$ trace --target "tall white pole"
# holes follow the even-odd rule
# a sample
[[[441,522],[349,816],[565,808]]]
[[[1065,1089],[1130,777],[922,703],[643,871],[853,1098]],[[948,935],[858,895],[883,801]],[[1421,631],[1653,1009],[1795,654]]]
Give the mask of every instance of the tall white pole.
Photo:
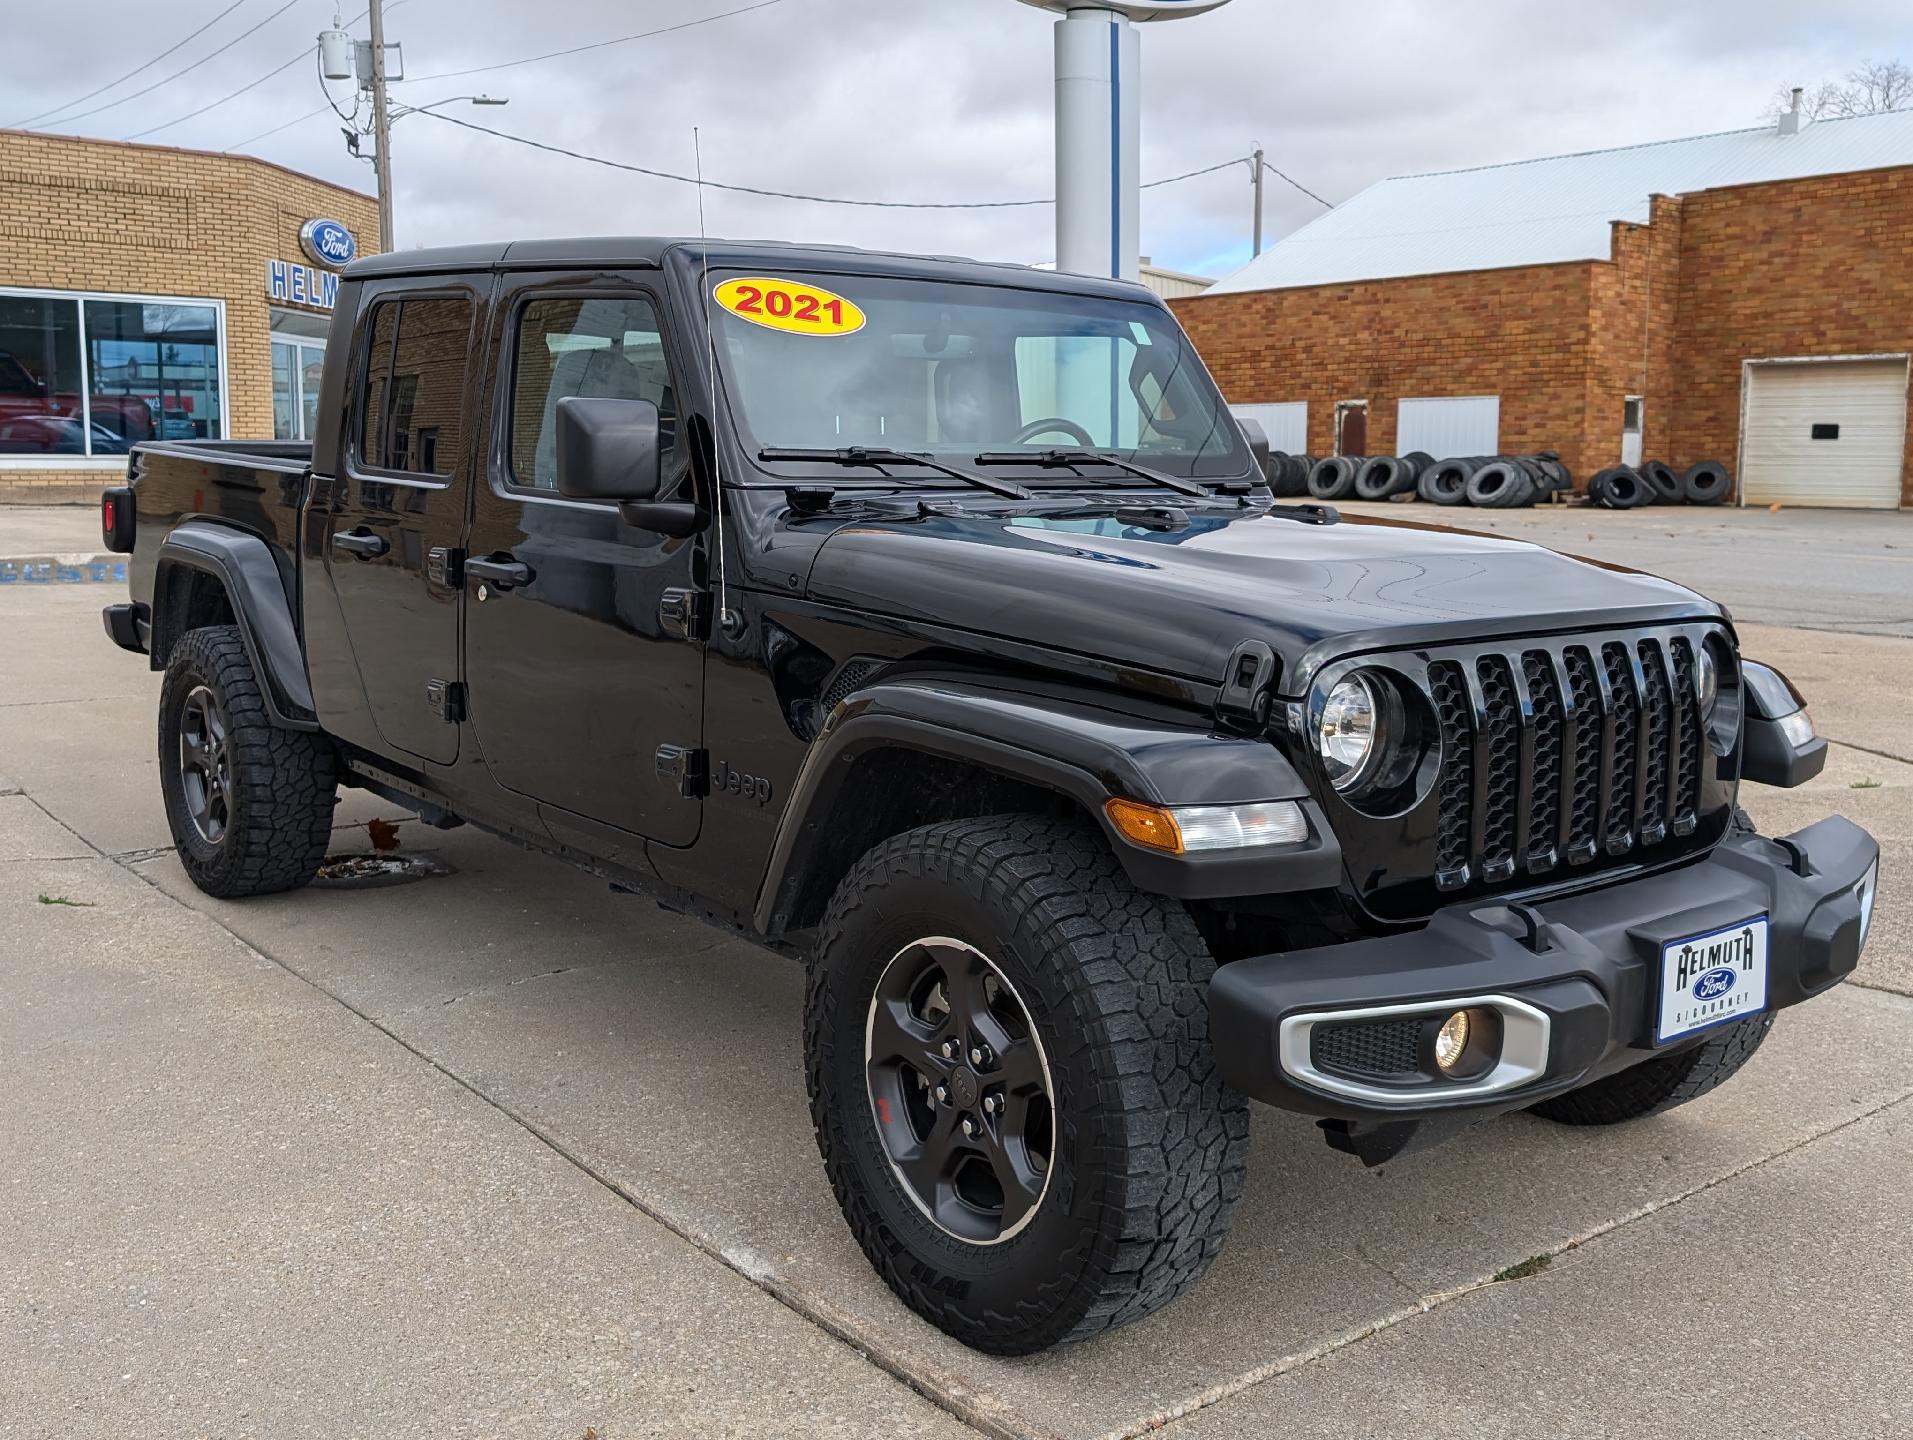
[[[1140,98],[1140,46],[1129,17],[1119,10],[1086,6],[1069,9],[1055,25],[1056,143],[1056,264],[1061,271],[1139,280]]]

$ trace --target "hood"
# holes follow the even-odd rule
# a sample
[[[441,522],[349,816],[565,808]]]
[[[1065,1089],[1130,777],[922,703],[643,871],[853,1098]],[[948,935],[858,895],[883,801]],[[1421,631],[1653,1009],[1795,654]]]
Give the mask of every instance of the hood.
[[[1368,517],[1322,526],[1252,511],[1222,513],[1193,511],[1186,530],[1149,530],[1106,518],[939,514],[917,519],[852,522],[826,539],[809,571],[808,595],[816,601],[1084,654],[1208,683],[1218,683],[1232,649],[1245,640],[1265,641],[1282,661],[1281,693],[1296,696],[1316,666],[1332,656],[1422,642],[1436,643],[1717,617],[1721,610],[1678,584],[1616,566],[1554,552],[1526,542],[1420,523]]]

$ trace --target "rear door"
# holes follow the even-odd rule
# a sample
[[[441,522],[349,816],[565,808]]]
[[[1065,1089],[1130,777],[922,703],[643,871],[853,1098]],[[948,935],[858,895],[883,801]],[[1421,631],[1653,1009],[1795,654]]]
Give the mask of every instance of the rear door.
[[[679,445],[675,375],[686,361],[661,323],[664,312],[650,272],[596,275],[583,287],[576,275],[508,274],[494,311],[488,460],[474,492],[467,555],[465,654],[471,721],[488,770],[499,786],[541,802],[555,828],[569,815],[672,846],[689,845],[698,835],[702,804],[677,781],[671,757],[701,747],[703,654],[698,638],[674,619],[701,590],[703,538],[673,539],[626,524],[615,505],[568,500],[555,491],[555,407],[565,395],[645,399],[657,403],[667,443],[662,461],[663,499],[689,487],[687,446]]]
[[[480,295],[475,287],[490,277],[423,288],[401,281],[367,285],[355,323],[338,475],[314,483],[327,489],[321,524],[308,530],[335,601],[350,657],[366,706],[358,717],[342,716],[342,738],[444,765],[458,758],[456,695],[460,594],[447,563],[460,542],[468,489],[479,446],[469,420],[473,399],[469,362]],[[354,720],[371,733],[353,733]]]

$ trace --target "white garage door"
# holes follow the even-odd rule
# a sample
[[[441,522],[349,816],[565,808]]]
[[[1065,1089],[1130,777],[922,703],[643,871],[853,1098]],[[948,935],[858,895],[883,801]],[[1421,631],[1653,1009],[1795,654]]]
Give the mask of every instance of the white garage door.
[[[1904,359],[1758,364],[1748,366],[1741,462],[1742,502],[1748,504],[1787,504],[1850,508],[1897,508],[1900,504],[1907,420],[1908,366]]]
[[[1258,420],[1267,434],[1273,451],[1294,454],[1307,454],[1307,402],[1257,403],[1233,404],[1229,407],[1238,418]]]
[[[1499,396],[1404,398],[1398,402],[1396,454],[1406,455],[1420,450],[1438,460],[1479,455],[1492,456],[1498,453]]]

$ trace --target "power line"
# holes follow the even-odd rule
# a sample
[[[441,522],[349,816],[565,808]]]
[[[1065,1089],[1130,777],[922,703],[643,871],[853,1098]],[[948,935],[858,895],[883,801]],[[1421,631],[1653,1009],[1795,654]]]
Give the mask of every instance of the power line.
[[[287,0],[281,6],[252,27],[178,71],[140,90],[93,109],[62,117],[57,123],[66,125],[127,103],[159,89],[220,55],[293,7],[299,0]]]
[[[234,2],[200,27],[187,35],[162,52],[115,79],[75,99],[23,120],[14,122],[7,128],[23,128],[74,106],[79,105],[132,78],[171,55],[218,23],[250,0],[234,0]]]
[[[395,83],[405,84],[462,77],[510,68],[568,56],[688,29],[719,20],[774,6],[783,0],[759,0],[757,3],[688,21],[629,35],[504,62],[453,71],[408,77]]]
[[[1289,185],[1329,209],[1335,209],[1334,205],[1264,160],[1262,164],[1264,169],[1275,175]]]
[[[166,129],[205,113],[257,87],[305,58],[308,53],[316,55],[316,47],[304,47],[292,57],[253,81],[187,114],[123,138],[135,139]],[[251,139],[255,140],[298,123],[295,119]],[[367,11],[361,10],[347,25],[355,24],[366,16]],[[388,13],[408,0],[395,0],[386,7]],[[316,110],[297,119],[302,120],[320,112]],[[224,147],[229,150],[240,148],[236,145]],[[241,143],[253,143],[249,140]]]
[[[223,148],[226,153],[239,150],[326,112],[330,104],[329,100],[327,105],[323,105],[253,136]]]
[[[127,140],[135,140],[173,127],[204,114],[253,89],[278,75],[306,58],[306,52],[302,52],[246,85],[194,110],[170,120],[123,137]]]
[[[924,202],[875,200],[825,196],[715,181],[614,160],[542,142],[433,111],[425,111],[432,119],[550,153],[648,177],[739,193],[824,204],[865,208],[923,210],[960,210],[1026,208],[1052,205],[1054,198],[965,202]],[[1148,183],[1141,188],[1154,188],[1222,170],[1243,162],[1239,157]]]

